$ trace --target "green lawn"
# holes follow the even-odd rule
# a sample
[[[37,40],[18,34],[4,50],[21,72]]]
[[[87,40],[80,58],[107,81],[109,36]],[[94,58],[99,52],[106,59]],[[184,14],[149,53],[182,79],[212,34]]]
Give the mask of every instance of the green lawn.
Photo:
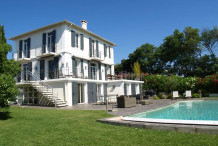
[[[26,108],[11,107],[10,110],[12,118],[5,120],[0,119],[0,146],[19,145],[88,145],[155,145],[182,145],[205,146],[209,145],[213,146],[218,145],[218,135],[195,134],[174,132],[159,131],[140,129],[103,124],[96,121],[97,119],[109,117],[110,115],[103,111],[92,111],[70,110],[29,109]]]

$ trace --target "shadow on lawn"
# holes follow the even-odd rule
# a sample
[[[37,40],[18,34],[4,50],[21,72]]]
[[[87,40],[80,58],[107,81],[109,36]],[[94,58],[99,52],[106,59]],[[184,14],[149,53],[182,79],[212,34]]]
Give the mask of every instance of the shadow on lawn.
[[[0,112],[0,120],[6,120],[12,118],[10,115],[11,112],[6,111],[4,112]]]

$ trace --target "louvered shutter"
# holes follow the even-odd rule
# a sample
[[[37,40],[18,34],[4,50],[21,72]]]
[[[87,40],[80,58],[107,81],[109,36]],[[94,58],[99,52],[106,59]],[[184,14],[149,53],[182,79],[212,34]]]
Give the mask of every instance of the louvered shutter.
[[[111,50],[110,46],[108,46],[109,48],[109,58],[111,58]]]
[[[91,63],[92,62],[88,61],[88,79],[91,79]]]
[[[92,56],[92,38],[89,38],[89,54],[91,58]]]
[[[81,58],[81,71],[82,75],[84,75],[83,64],[83,60]]]
[[[107,54],[107,47],[105,43],[104,45],[104,55],[106,58]]]
[[[83,34],[80,34],[80,46],[81,50],[84,50],[84,38]]]
[[[52,35],[53,35],[52,40],[52,52],[55,52],[56,50],[55,51],[56,47],[55,49],[56,37],[56,30],[53,30]]]
[[[99,44],[97,40],[96,41],[96,49],[97,57],[99,57]]]
[[[43,33],[42,38],[42,54],[46,52],[46,33]]]
[[[28,38],[27,41],[27,58],[30,58],[30,52],[31,42],[31,38]]]
[[[107,77],[107,67],[105,63],[105,80],[109,79]]]
[[[99,63],[99,80],[103,80],[102,79],[101,67],[101,63]]]
[[[75,42],[76,44],[75,39],[75,31],[72,30],[71,33],[71,43],[72,47],[75,47]]]
[[[22,58],[22,54],[23,50],[22,52],[23,48],[23,40],[20,40],[19,43],[19,53],[18,51],[19,55],[19,58]]]

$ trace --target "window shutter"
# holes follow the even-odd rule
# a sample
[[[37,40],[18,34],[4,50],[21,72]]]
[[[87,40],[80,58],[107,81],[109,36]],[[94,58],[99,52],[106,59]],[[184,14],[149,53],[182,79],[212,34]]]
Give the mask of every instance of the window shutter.
[[[84,75],[83,62],[82,58],[81,60],[81,71],[82,75]]]
[[[23,46],[23,40],[20,40],[19,43],[19,53],[18,51],[19,55],[19,58],[22,58],[22,54]]]
[[[92,38],[89,38],[89,54],[91,58],[92,56]]]
[[[105,63],[105,80],[107,80],[107,67]]]
[[[101,63],[99,63],[99,80],[103,80],[102,79],[101,67]]]
[[[30,52],[31,42],[31,38],[28,38],[27,41],[27,58],[30,58]]]
[[[84,38],[83,34],[80,34],[80,46],[81,50],[84,50]]]
[[[46,52],[46,33],[43,33],[42,38],[42,54]]]
[[[88,79],[91,79],[91,63],[92,62],[88,61]]]
[[[55,48],[56,38],[56,30],[53,30],[52,35],[53,33],[52,37],[53,35],[52,40],[52,52],[56,52]]]
[[[107,54],[107,47],[105,43],[104,45],[104,55],[106,58]]]
[[[99,44],[97,40],[96,41],[96,47],[97,57],[99,57]]]
[[[111,51],[110,46],[108,46],[109,48],[109,58],[111,58]]]
[[[72,30],[71,33],[71,43],[72,47],[75,47],[75,31]]]

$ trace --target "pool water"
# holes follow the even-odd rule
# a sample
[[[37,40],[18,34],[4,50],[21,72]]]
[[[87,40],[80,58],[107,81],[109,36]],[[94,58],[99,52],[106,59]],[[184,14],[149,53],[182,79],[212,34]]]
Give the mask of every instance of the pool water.
[[[183,120],[201,120],[218,121],[218,100],[200,100],[196,101],[185,101],[179,102],[175,104],[162,108],[156,110],[145,112],[133,115],[128,116],[128,117],[141,118],[161,119]]]

